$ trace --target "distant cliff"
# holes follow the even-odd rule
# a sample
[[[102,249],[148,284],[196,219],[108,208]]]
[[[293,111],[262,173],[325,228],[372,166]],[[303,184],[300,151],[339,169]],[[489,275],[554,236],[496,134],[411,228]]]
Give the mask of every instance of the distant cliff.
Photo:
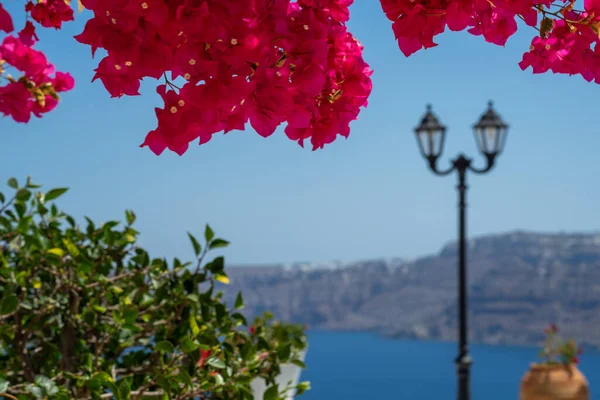
[[[373,260],[349,263],[232,267],[227,270],[232,282],[225,290],[229,302],[233,302],[237,291],[242,290],[246,303],[245,315],[252,316],[267,310],[274,312],[278,319],[305,324],[318,329],[374,331],[391,336],[453,341],[456,337],[456,293],[456,244],[443,247],[439,254],[412,260]],[[600,234],[544,234],[517,232],[483,237],[469,241],[469,303],[471,340],[475,342],[506,344],[539,344],[544,326],[551,322],[557,323],[565,334],[585,345],[600,346]]]

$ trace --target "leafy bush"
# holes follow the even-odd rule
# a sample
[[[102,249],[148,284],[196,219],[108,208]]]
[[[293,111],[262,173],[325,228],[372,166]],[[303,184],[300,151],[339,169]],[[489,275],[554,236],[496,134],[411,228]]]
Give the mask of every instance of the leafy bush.
[[[170,266],[165,259],[151,259],[147,252],[136,245],[138,233],[132,226],[136,215],[127,210],[125,225],[113,220],[98,226],[87,217],[87,227],[80,228],[73,217],[59,210],[53,201],[68,189],[53,189],[44,193],[28,179],[24,186],[19,186],[17,180],[11,178],[7,184],[15,191],[10,199],[0,195],[0,398],[19,399],[178,399],[253,399],[249,382],[258,377],[265,378],[270,387],[265,394],[267,400],[281,399],[287,390],[302,392],[308,388],[308,382],[295,387],[278,387],[274,380],[284,363],[304,364],[296,357],[307,343],[301,327],[271,322],[271,315],[256,319],[250,327],[239,310],[243,307],[243,297],[239,294],[233,310],[227,307],[215,286],[216,281],[228,283],[222,256],[205,263],[206,254],[211,250],[227,246],[229,242],[216,237],[210,227],[206,226],[203,245],[190,234],[196,258],[193,264],[174,259]]]

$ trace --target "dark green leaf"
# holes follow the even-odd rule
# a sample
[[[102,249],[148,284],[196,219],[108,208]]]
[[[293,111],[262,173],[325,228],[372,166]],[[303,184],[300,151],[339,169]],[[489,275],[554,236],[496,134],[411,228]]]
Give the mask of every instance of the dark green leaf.
[[[228,241],[218,238],[210,242],[209,249],[213,249],[226,247],[230,244]]]
[[[240,321],[242,324],[247,325],[248,325],[246,318],[241,314],[239,313],[235,313],[230,316],[236,320]]]
[[[94,390],[98,389],[102,387],[102,381],[101,381],[98,379],[93,378],[89,380],[88,380],[86,384],[90,389]]]
[[[120,382],[119,387],[119,392],[121,400],[126,400],[130,399],[130,390],[131,392],[130,386],[127,380],[125,379],[124,379]]]
[[[220,256],[218,257],[217,257],[212,261],[210,263],[206,264],[206,269],[211,272],[215,274],[223,272],[224,268],[224,258]]]
[[[156,342],[155,348],[159,351],[165,353],[172,353],[176,350],[175,349],[172,343],[168,341],[164,340],[157,343]]]
[[[12,294],[13,295],[4,296],[0,302],[0,315],[5,315],[9,314],[13,312],[17,309],[18,304],[18,300],[16,295]]]
[[[201,252],[201,246],[197,240],[192,234],[188,232],[188,235],[193,246],[194,250],[196,256],[199,256]]]
[[[285,343],[287,344],[283,344],[278,350],[278,357],[283,360],[287,360],[290,357],[291,353],[291,343]]]
[[[207,363],[212,366],[219,369],[223,369],[226,368],[226,364],[221,360],[215,357],[208,359]]]
[[[28,201],[31,197],[31,193],[28,189],[22,188],[23,189],[19,189],[16,194],[16,199],[19,201]]]
[[[279,392],[278,385],[275,385],[270,387],[265,391],[263,396],[263,400],[278,400],[279,398]]]
[[[113,382],[109,381],[105,381],[104,384],[111,392],[112,393],[116,400],[122,400],[120,392],[118,388]]]
[[[214,233],[210,226],[207,224],[205,228],[205,234],[204,232],[205,239],[207,243],[211,242],[214,237]]]
[[[295,359],[291,361],[291,363],[303,369],[305,369],[307,368],[304,362],[298,359]]]
[[[138,311],[134,309],[129,309],[123,312],[123,318],[126,324],[134,324],[137,319],[138,315]]]
[[[181,348],[184,353],[190,353],[198,349],[198,345],[188,336],[187,336],[182,339],[181,344]]]
[[[136,217],[135,213],[131,210],[127,210],[126,213],[126,218],[128,225],[132,225],[136,219]]]
[[[237,309],[241,309],[245,307],[243,297],[241,292],[238,292],[235,302],[235,303],[234,307]]]
[[[166,392],[168,393],[170,390],[170,379],[164,376],[159,376],[156,380],[157,384]]]
[[[68,191],[68,188],[55,188],[57,189],[52,189],[45,194],[44,199],[46,201],[50,201],[55,199],[59,197],[63,194]]]
[[[192,380],[188,372],[184,369],[182,369],[179,373],[179,375],[178,375],[180,379],[187,387],[191,387],[193,385]]]
[[[10,178],[8,181],[8,186],[14,189],[17,189],[18,187],[18,181],[14,178]]]
[[[27,188],[32,189],[40,188],[42,186],[37,184],[32,183],[31,178],[32,177],[27,177],[26,186]]]

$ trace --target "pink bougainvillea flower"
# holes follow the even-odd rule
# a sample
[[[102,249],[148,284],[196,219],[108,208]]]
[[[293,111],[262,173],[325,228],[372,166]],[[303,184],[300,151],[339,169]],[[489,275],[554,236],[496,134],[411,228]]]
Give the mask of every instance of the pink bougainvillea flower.
[[[9,13],[4,8],[1,2],[0,4],[0,32],[3,31],[7,33],[11,33],[14,29],[14,27],[12,19]]]
[[[5,60],[16,69],[23,72],[27,77],[33,77],[50,72],[48,69],[53,68],[48,62],[46,57],[42,52],[35,50],[21,42],[19,38],[12,36],[6,36],[0,47],[0,52]]]
[[[127,63],[119,64],[112,57],[108,56],[103,59],[100,62],[92,81],[100,79],[111,96],[112,97],[120,97],[124,95],[134,96],[139,94],[140,81],[136,76],[131,74],[130,71],[131,66]]]
[[[31,117],[31,112],[32,102],[30,102],[31,95],[25,86],[25,85],[19,82],[14,82],[0,87],[0,112],[5,116],[10,116],[17,122],[25,123],[29,121]]]
[[[32,18],[43,26],[48,28],[52,27],[57,29],[61,28],[63,22],[74,20],[74,12],[70,5],[63,0],[38,0],[35,4],[32,2],[28,2],[25,8],[26,11],[30,13]]]
[[[473,2],[470,0],[456,0],[450,2],[446,10],[446,21],[449,28],[453,31],[461,31],[474,24],[473,13]]]
[[[591,13],[594,13],[595,15],[600,17],[600,0],[584,0],[584,6],[585,10]]]
[[[25,26],[18,34],[19,38],[23,44],[30,47],[34,45],[39,39],[36,34],[35,27],[30,21],[27,21]]]
[[[321,10],[331,17],[334,20],[340,22],[346,22],[349,20],[350,16],[349,8],[355,0],[299,0],[298,2],[301,6]]]
[[[56,72],[54,78],[52,78],[52,84],[56,92],[62,92],[69,91],[73,89],[75,85],[75,81],[73,77],[68,73]]]

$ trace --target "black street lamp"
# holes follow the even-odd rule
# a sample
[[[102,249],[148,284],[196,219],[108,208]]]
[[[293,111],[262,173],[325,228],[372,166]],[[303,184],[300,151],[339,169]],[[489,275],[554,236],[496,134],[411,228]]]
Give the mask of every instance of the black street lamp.
[[[426,159],[431,170],[438,175],[447,175],[455,171],[458,173],[459,242],[458,253],[458,306],[459,326],[458,355],[455,361],[457,367],[458,383],[458,400],[470,400],[470,369],[472,362],[468,348],[467,301],[467,265],[466,242],[466,172],[471,171],[478,174],[484,174],[493,168],[495,159],[502,151],[505,143],[508,130],[508,126],[493,109],[492,102],[488,102],[488,109],[481,117],[478,123],[473,126],[474,133],[479,151],[485,157],[487,164],[482,170],[472,166],[472,160],[461,153],[451,162],[451,167],[446,170],[438,170],[437,161],[443,151],[446,129],[432,112],[431,105],[427,105],[427,110],[415,132],[421,154]]]

